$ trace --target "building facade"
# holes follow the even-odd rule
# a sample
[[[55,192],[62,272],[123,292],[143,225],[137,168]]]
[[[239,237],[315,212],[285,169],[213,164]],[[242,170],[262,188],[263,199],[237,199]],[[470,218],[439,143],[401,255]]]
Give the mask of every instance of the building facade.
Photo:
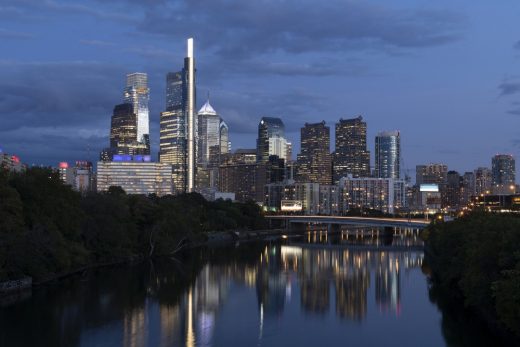
[[[148,79],[146,73],[140,73],[136,72],[127,75],[126,87],[124,91],[124,102],[132,105],[133,112],[136,116],[136,141],[144,146],[143,154],[150,155],[149,122],[149,96]]]
[[[392,131],[390,132],[379,132],[375,139],[375,176],[379,178],[387,178],[400,179],[400,131]]]
[[[330,150],[330,128],[323,122],[311,124],[307,122],[301,130],[301,151],[297,159],[297,170],[296,181],[304,183],[308,183],[332,184],[332,164]]]
[[[97,162],[97,192],[107,191],[112,186],[119,186],[128,194],[138,194],[142,195],[155,194],[158,196],[172,194],[172,166],[168,164],[139,161],[123,161],[101,162]]]
[[[159,162],[172,165],[172,179],[174,183],[174,192],[177,193],[194,191],[197,165],[197,140],[198,134],[197,117],[195,117],[196,92],[195,85],[195,69],[193,51],[193,38],[187,40],[187,54],[184,60],[184,66],[181,71],[168,73],[166,77],[166,111],[161,113],[160,124],[160,141]]]
[[[515,160],[512,155],[502,154],[496,154],[492,159],[492,190],[493,194],[498,195],[504,195],[515,194],[516,190],[515,184]]]
[[[4,153],[1,148],[0,151],[0,169],[13,172],[20,172],[25,171],[26,167],[21,161],[19,157],[15,155],[10,155],[6,153]]]
[[[461,203],[462,197],[461,193],[462,189],[462,178],[457,171],[447,171],[447,180],[444,198],[445,198],[443,205],[448,208],[454,210],[458,209]]]
[[[340,119],[335,126],[335,149],[334,156],[333,181],[337,183],[341,177],[346,177],[350,174],[354,177],[370,177],[370,153],[367,149],[366,132],[367,134],[367,125],[360,116],[352,119]]]
[[[287,148],[287,141],[285,137],[285,126],[283,122],[280,118],[270,117],[262,117],[259,123],[258,127],[257,150],[257,162],[267,162],[270,155],[276,155],[281,158],[286,158]]]
[[[351,209],[371,209],[392,214],[398,210],[406,206],[406,201],[405,182],[402,180],[395,180],[391,178],[377,178],[363,177],[355,178],[350,175],[340,179],[339,186],[341,203],[340,210],[344,213]]]
[[[482,195],[488,195],[492,193],[492,189],[493,183],[492,173],[490,169],[486,167],[480,167],[474,170],[475,182],[475,195],[479,196]]]

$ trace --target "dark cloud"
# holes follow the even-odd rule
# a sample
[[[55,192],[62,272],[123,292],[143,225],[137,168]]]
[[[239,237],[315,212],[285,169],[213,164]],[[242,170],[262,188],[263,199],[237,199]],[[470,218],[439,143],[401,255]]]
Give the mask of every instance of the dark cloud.
[[[393,10],[383,7],[355,1],[329,1],[316,6],[315,1],[246,1],[204,0],[202,1],[181,1],[171,6],[156,7],[146,12],[144,19],[138,28],[146,32],[179,38],[194,35],[203,47],[211,48],[218,56],[236,59],[283,52],[293,54],[329,51],[340,53],[347,51],[388,47],[418,48],[442,45],[458,39],[463,18],[448,11],[415,11]]]
[[[99,148],[105,147],[109,136],[89,135],[81,132],[74,128],[59,128],[55,129],[45,128],[31,128],[23,127],[16,131],[4,132],[0,132],[1,145],[6,153],[19,155],[23,161],[30,165],[35,164],[40,164],[56,166],[57,162],[62,161],[67,161],[71,163],[77,160],[84,160],[97,161],[99,154]],[[19,141],[22,136],[25,141]]]
[[[499,95],[502,96],[506,96],[514,94],[520,92],[520,82],[515,80],[509,79],[505,79],[498,87],[499,91],[500,91]]]
[[[127,11],[120,9],[100,8],[101,6],[87,5],[83,2],[44,0],[3,0],[5,3],[5,9],[17,14],[20,18],[29,17],[33,17],[35,12],[36,13],[40,12],[39,15],[44,15],[43,12],[79,15],[86,15],[95,17],[100,19],[130,23],[137,23],[138,17],[129,15]]]
[[[272,94],[268,92],[249,92],[245,91],[239,92],[222,92],[217,96],[218,103],[212,101],[212,104],[219,113],[224,119],[234,133],[249,134],[256,134],[259,120],[262,116],[281,117],[284,121],[287,131],[293,131],[300,128],[305,121],[315,119],[316,113],[322,113],[327,104],[327,100],[320,95],[314,94],[302,90],[294,89],[283,93],[277,94]]]
[[[512,109],[506,112],[513,115],[517,115],[520,116],[520,108],[515,108],[517,109]]]
[[[3,77],[0,81],[0,113],[13,116],[4,118],[1,125],[3,130],[14,129],[27,124],[36,125],[54,126],[90,124],[95,124],[109,115],[114,104],[121,99],[124,78],[126,71],[117,66],[92,62],[17,63],[13,62],[0,61],[0,72]]]

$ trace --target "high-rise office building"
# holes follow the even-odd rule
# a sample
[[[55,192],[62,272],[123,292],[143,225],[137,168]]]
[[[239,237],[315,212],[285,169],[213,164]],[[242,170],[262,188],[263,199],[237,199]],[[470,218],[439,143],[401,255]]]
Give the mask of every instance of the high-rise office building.
[[[196,92],[195,87],[195,72],[193,50],[193,38],[187,40],[187,55],[184,61],[184,66],[181,71],[168,73],[166,79],[166,111],[161,113],[160,126],[160,146],[159,159],[161,163],[171,164],[175,192],[190,192],[194,190],[197,158],[197,117],[195,117]]]
[[[226,154],[230,152],[231,150],[231,144],[229,140],[229,129],[226,123],[221,119],[220,124],[220,153],[222,154]]]
[[[476,195],[475,194],[476,186],[475,176],[474,172],[465,172],[463,176],[462,175],[461,197],[461,205],[466,205],[471,202],[471,197]]]
[[[147,77],[147,73],[140,73],[136,72],[127,75],[126,87],[124,91],[124,102],[131,104],[133,108],[133,112],[136,116],[136,129],[137,127],[136,141],[144,145],[146,149],[143,154],[150,154],[149,125],[149,91]]]
[[[481,195],[490,195],[492,192],[492,187],[493,183],[491,170],[487,167],[479,167],[474,171],[475,181],[475,195],[479,196]]]
[[[392,131],[390,132],[380,132],[375,139],[375,176],[379,178],[389,178],[400,179],[400,135],[399,131]]]
[[[336,136],[335,141],[334,166],[333,170],[334,182],[338,182],[340,178],[345,177],[350,174],[354,177],[370,177],[370,153],[367,149],[367,143],[366,138],[367,126],[360,115],[359,117],[352,119],[340,119],[335,126],[335,132]]]
[[[461,200],[461,178],[460,174],[456,171],[448,171],[447,174],[446,192],[444,196],[444,201],[443,205],[451,209],[456,209],[459,207]]]
[[[331,184],[332,176],[331,154],[330,153],[330,128],[325,125],[325,121],[313,124],[307,123],[301,130],[301,152],[298,156],[297,180],[300,182],[306,182],[326,184]]]
[[[512,155],[500,154],[496,154],[492,159],[492,182],[493,186],[492,188],[493,194],[500,195],[514,194],[516,190],[515,184],[515,160]]]
[[[187,181],[186,192],[192,192],[195,187],[195,183],[197,151],[196,147],[197,141],[197,120],[195,116],[196,95],[195,88],[194,44],[193,38],[187,39],[187,55],[184,62],[184,69],[187,73],[187,83],[186,87],[187,91],[186,96],[186,105],[185,109],[187,128]]]
[[[288,163],[292,162],[292,144],[291,142],[287,142],[286,145],[286,159],[285,157],[286,163]]]
[[[134,112],[133,104],[127,103],[115,105],[111,119],[110,142],[110,147],[109,151],[111,156],[107,159],[111,161],[113,154],[127,154],[131,155],[138,154],[147,154],[149,147],[144,143],[137,141],[137,116]]]
[[[186,186],[186,152],[185,123],[182,111],[172,109],[172,110],[161,112],[160,119],[160,141],[159,162],[172,165],[172,174],[173,190],[174,194],[185,192]]]
[[[198,112],[198,145],[197,149],[198,153],[198,165],[205,166],[212,166],[220,162],[219,158],[221,154],[225,154],[229,152],[229,130],[226,124],[213,108],[210,104],[208,100]]]
[[[184,80],[185,82],[183,71],[176,72],[168,72],[166,76],[166,99],[165,110],[182,109],[183,101],[183,97],[186,93],[184,90],[185,85]]]
[[[270,155],[276,155],[281,158],[285,158],[286,156],[287,142],[285,138],[285,128],[284,124],[280,118],[268,117],[262,117],[258,126],[257,151],[257,160],[260,162],[267,162]]]

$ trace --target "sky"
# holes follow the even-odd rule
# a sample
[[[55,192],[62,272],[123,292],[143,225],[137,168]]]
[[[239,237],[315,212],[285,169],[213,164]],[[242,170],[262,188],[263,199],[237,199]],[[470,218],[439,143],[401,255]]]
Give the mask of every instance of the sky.
[[[380,131],[400,130],[404,167],[413,176],[414,165],[432,162],[446,163],[450,170],[470,171],[479,166],[490,166],[492,156],[500,152],[520,156],[520,3],[516,0],[487,1],[483,0],[331,0],[319,2],[312,0],[185,0],[0,0],[0,147],[4,152],[17,155],[28,164],[56,166],[59,161],[97,160],[99,151],[107,145],[112,107],[122,102],[126,73],[148,72],[150,89],[150,135],[154,157],[158,150],[160,113],[165,108],[165,73],[182,69],[187,37],[194,37],[197,74],[198,107],[204,103],[209,92],[212,105],[228,124],[233,148],[255,148],[258,122],[262,116],[281,117],[285,124],[287,136],[293,144],[293,157],[299,152],[300,128],[306,123],[325,121],[331,127],[332,151],[334,147],[334,125],[336,121],[362,115],[368,126],[368,144],[373,165],[374,136]]]

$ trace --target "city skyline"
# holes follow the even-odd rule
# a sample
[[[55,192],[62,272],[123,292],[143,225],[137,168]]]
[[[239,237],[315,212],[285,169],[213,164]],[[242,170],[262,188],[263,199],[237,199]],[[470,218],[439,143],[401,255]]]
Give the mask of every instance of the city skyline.
[[[374,137],[380,130],[399,129],[403,136],[401,145],[406,168],[412,170],[418,163],[441,162],[460,172],[491,164],[489,158],[498,153],[509,153],[518,157],[517,136],[517,93],[520,89],[515,73],[518,60],[518,38],[507,30],[517,4],[508,2],[488,6],[472,2],[451,3],[445,2],[419,6],[402,0],[390,6],[381,2],[336,4],[339,14],[355,12],[345,17],[345,29],[327,26],[321,41],[313,46],[306,45],[304,39],[321,37],[314,30],[307,29],[292,41],[282,39],[243,45],[245,38],[233,34],[243,27],[247,36],[269,34],[279,38],[270,28],[256,29],[243,22],[228,26],[209,15],[222,12],[226,5],[217,1],[204,9],[198,5],[179,2],[179,20],[170,28],[163,25],[172,11],[164,2],[156,1],[141,5],[128,3],[96,4],[106,11],[94,10],[93,3],[87,2],[81,6],[62,2],[39,3],[30,1],[22,3],[7,1],[8,7],[1,10],[0,14],[13,13],[0,30],[4,55],[0,68],[6,78],[2,85],[4,96],[0,103],[3,113],[10,115],[0,130],[1,146],[5,152],[17,154],[28,164],[56,165],[58,161],[93,160],[107,141],[111,110],[120,97],[121,77],[134,71],[149,73],[152,153],[157,153],[159,115],[164,109],[164,75],[184,57],[184,40],[193,34],[198,43],[199,92],[212,92],[212,103],[229,125],[231,142],[234,148],[253,148],[257,121],[263,116],[281,117],[285,123],[287,138],[293,145],[293,160],[299,151],[299,128],[306,122],[326,121],[329,127],[340,118],[352,118],[361,113],[368,125],[367,136],[368,151],[374,153]],[[60,36],[59,47],[49,41],[54,34],[71,24],[65,23],[48,25],[50,20],[64,14],[83,20],[75,37]],[[190,13],[198,12],[221,32],[230,34],[231,39],[225,41],[204,29]],[[252,4],[243,4],[232,16],[251,10],[248,19],[260,18],[272,5],[263,10]],[[292,17],[292,22],[286,24],[278,18],[273,19],[281,32],[293,32],[306,21]],[[99,22],[107,33],[96,36],[85,29],[93,22]],[[296,4],[289,2],[279,8],[281,18],[289,14]],[[361,19],[373,23],[379,18],[381,25],[368,32]],[[29,23],[31,9],[38,9],[39,17]],[[305,2],[301,5],[302,14],[310,13],[311,6]],[[417,34],[405,34],[397,29],[415,29]],[[117,29],[118,25],[132,35],[132,40]],[[393,25],[386,19],[393,14],[398,21]],[[45,44],[57,49],[33,50]],[[505,24],[493,27],[489,24],[499,19]],[[415,21],[407,20],[407,14],[417,14]],[[317,9],[316,17],[321,18],[323,9]],[[340,40],[340,47],[334,46],[333,39]],[[470,35],[488,31],[491,35]],[[124,5],[128,12],[116,11]],[[143,7],[150,12],[141,15]],[[30,47],[33,54],[25,54]],[[385,27],[391,34],[385,35]]]

